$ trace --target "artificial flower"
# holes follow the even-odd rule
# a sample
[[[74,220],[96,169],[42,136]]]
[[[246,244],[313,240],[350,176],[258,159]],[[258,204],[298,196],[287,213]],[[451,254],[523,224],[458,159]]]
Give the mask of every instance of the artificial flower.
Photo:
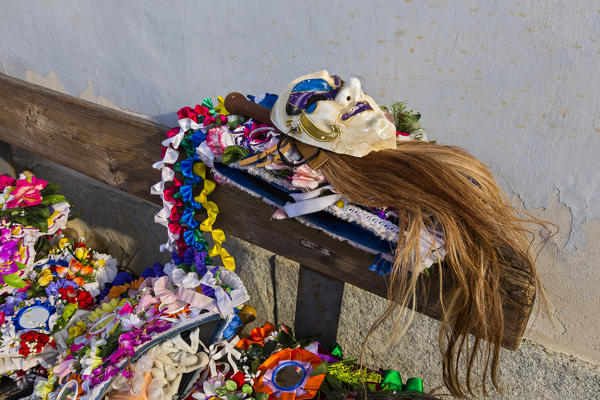
[[[323,362],[320,358],[314,354],[301,348],[290,349],[286,348],[270,356],[258,369],[261,374],[255,382],[253,386],[256,393],[263,392],[283,400],[296,400],[311,399],[316,396],[319,389],[325,377],[325,373],[312,376],[313,370]],[[289,366],[301,370],[302,376],[298,384],[288,388],[277,385],[275,381],[275,376],[279,368]]]
[[[7,175],[0,175],[0,190],[4,190],[7,187],[14,186],[16,181],[15,179]]]
[[[269,335],[278,330],[275,326],[269,322],[266,322],[262,327],[258,327],[253,329],[250,334],[250,337],[242,339],[236,344],[236,347],[245,350],[253,343],[263,345],[265,340]]]
[[[227,147],[235,145],[235,142],[229,130],[228,126],[223,125],[223,126],[214,127],[209,130],[206,137],[206,142],[208,146],[214,154],[218,155],[222,155],[224,151]]]
[[[82,335],[83,334],[87,331],[87,325],[82,321],[78,321],[77,323],[69,327],[68,331],[69,335],[69,339],[72,339]]]
[[[24,179],[17,180],[15,184],[15,188],[11,193],[11,199],[5,203],[6,209],[22,206],[33,206],[41,203],[42,199],[41,190],[45,188],[47,184],[46,181],[39,179],[34,176],[31,176]]]
[[[38,276],[38,285],[42,287],[44,287],[48,285],[53,280],[53,276],[50,270],[48,269],[43,269]]]
[[[10,240],[0,244],[0,275],[6,275],[13,274],[19,270],[18,266],[15,260],[15,256],[17,252],[18,248],[18,241]]]
[[[302,188],[311,190],[315,189],[322,183],[326,182],[326,177],[319,171],[311,168],[307,163],[295,169],[292,179],[292,185]]]

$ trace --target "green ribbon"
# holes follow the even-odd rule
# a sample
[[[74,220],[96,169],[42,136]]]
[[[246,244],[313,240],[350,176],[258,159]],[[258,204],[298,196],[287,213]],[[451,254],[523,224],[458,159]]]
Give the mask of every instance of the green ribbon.
[[[421,378],[408,378],[405,385],[403,385],[402,380],[400,373],[396,370],[385,370],[382,375],[383,379],[381,383],[382,386],[394,391],[403,392],[414,392],[423,393],[423,383]]]
[[[343,360],[343,355],[341,347],[338,342],[334,342],[331,347],[330,353],[341,360]]]
[[[400,373],[396,370],[385,370],[382,375],[383,379],[381,385],[395,391],[403,391],[403,384],[402,379]]]
[[[180,147],[183,148],[186,154],[189,158],[193,157],[195,153],[195,147],[193,142],[192,141],[190,136],[186,136],[180,143]]]
[[[212,99],[207,97],[208,98],[203,99],[201,105],[209,109],[209,111],[210,115],[214,117],[218,114],[214,108],[214,105]]]
[[[408,379],[406,384],[404,387],[404,391],[411,392],[417,392],[422,393],[423,391],[423,383],[421,378],[414,378],[414,377]]]

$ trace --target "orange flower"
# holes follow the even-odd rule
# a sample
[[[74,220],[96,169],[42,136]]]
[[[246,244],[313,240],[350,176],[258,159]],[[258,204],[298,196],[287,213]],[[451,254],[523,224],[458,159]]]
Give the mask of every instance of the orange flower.
[[[85,266],[81,269],[81,273],[84,275],[89,275],[93,274],[94,270],[93,267],[89,266]]]
[[[73,258],[69,263],[69,269],[74,273],[76,273],[80,271],[83,266],[80,262]]]
[[[68,269],[67,267],[63,267],[63,266],[56,265],[55,267],[56,271],[58,274],[62,274],[66,272]]]
[[[85,284],[85,280],[83,278],[79,277],[75,277],[74,279],[73,277],[73,281],[79,285],[81,287],[83,287]]]
[[[270,356],[258,369],[260,373],[259,379],[255,380],[253,387],[256,393],[261,392],[267,393],[269,397],[278,398],[281,400],[296,400],[311,399],[315,397],[325,377],[325,374],[311,376],[312,373],[323,361],[315,354],[300,348],[291,349],[287,348],[280,351]],[[287,382],[288,387],[279,386],[276,381],[277,373],[284,368],[294,368],[297,375],[297,382]]]
[[[262,346],[265,338],[271,334],[272,332],[276,331],[276,327],[267,321],[264,326],[259,328],[254,328],[251,332],[249,338],[241,339],[236,345],[236,347],[245,350],[253,343],[257,343]]]

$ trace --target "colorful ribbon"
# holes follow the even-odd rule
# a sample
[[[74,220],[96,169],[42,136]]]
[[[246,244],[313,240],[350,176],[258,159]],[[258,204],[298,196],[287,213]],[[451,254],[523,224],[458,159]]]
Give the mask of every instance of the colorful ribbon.
[[[396,370],[385,370],[382,375],[383,379],[381,385],[388,388],[395,392],[414,392],[423,393],[423,383],[421,378],[408,378],[406,384],[403,384],[402,379],[400,373]]]
[[[204,232],[211,232],[212,238],[214,242],[214,246],[208,252],[209,257],[220,256],[224,267],[232,271],[235,271],[235,262],[233,258],[222,245],[226,238],[222,229],[212,229],[219,212],[218,206],[213,202],[208,200],[208,195],[216,188],[216,183],[206,179],[206,165],[201,162],[195,162],[192,169],[194,174],[203,179],[203,188],[200,194],[194,198],[194,201],[201,204],[207,212],[207,217],[200,225],[200,230]]]

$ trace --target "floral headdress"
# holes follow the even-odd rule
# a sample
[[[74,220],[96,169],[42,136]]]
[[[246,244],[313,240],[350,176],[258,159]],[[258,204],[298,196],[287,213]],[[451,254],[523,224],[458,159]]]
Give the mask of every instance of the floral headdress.
[[[207,265],[207,259],[194,248],[189,248],[181,257],[175,252],[172,261],[164,266],[157,264],[143,272],[141,279],[118,277],[120,285],[112,285],[106,293],[105,300],[84,319],[71,326],[66,344],[67,348],[61,355],[48,380],[40,381],[36,387],[36,395],[44,399],[58,395],[61,390],[78,390],[80,399],[100,399],[116,377],[132,378],[138,370],[136,377],[143,376],[133,362],[146,354],[144,361],[149,359],[148,351],[155,346],[166,346],[165,342],[183,332],[191,330],[200,326],[204,334],[207,346],[222,336],[231,337],[227,330],[238,323],[237,310],[248,298],[244,285],[234,273],[226,268]],[[113,387],[120,387],[123,378],[118,378]],[[217,322],[216,327],[210,324]]]
[[[24,284],[21,278],[32,267],[36,257],[36,251],[43,249],[47,251],[49,237],[55,234],[66,225],[70,209],[70,205],[62,195],[56,194],[57,186],[37,178],[30,173],[21,173],[17,179],[4,175],[0,176],[0,293],[8,291],[8,287],[24,288]]]

